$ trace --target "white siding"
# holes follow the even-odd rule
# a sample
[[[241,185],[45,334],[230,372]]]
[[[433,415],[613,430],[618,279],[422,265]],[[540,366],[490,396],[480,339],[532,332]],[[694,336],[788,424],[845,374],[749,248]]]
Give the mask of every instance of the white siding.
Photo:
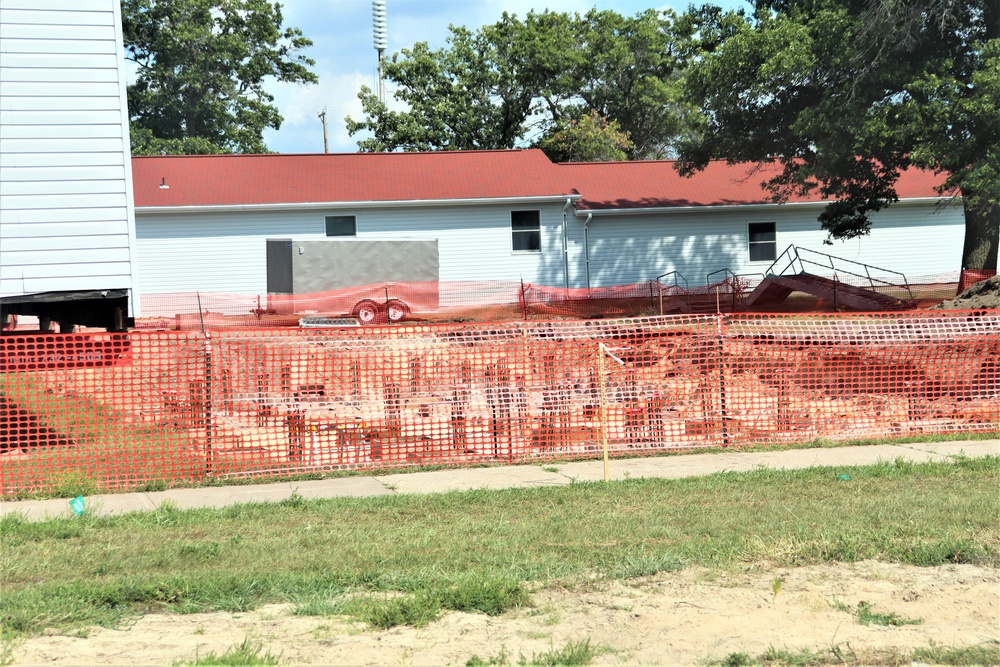
[[[439,243],[441,281],[508,280],[555,286],[564,285],[562,246],[562,205],[554,204],[337,209],[230,213],[158,213],[141,210],[138,219],[138,253],[143,270],[139,287],[142,293],[203,292],[262,294],[266,291],[265,238],[323,238],[325,215],[356,215],[359,238],[436,238]],[[708,273],[725,268],[737,273],[763,272],[771,262],[749,262],[747,228],[749,222],[776,222],[778,254],[790,244],[903,273],[910,279],[958,272],[965,223],[960,205],[943,206],[902,203],[875,216],[871,236],[827,246],[816,218],[820,208],[775,207],[762,211],[707,211],[675,214],[596,216],[589,226],[592,287],[646,281],[673,270],[682,274],[692,287],[704,285]],[[510,210],[540,209],[543,253],[511,252]],[[582,219],[570,211],[567,231],[570,287],[586,286],[586,259]]]
[[[964,216],[960,203],[946,206],[903,202],[874,215],[871,235],[848,241],[834,241],[833,245],[824,245],[825,234],[816,218],[821,209],[812,207],[779,206],[765,210],[739,211],[711,211],[650,215],[595,216],[589,225],[589,237],[592,287],[650,280],[670,271],[677,271],[687,279],[692,287],[706,284],[706,275],[722,268],[738,273],[764,272],[771,262],[750,262],[748,254],[748,222],[772,222],[776,224],[778,255],[791,245],[903,273],[912,281],[925,277],[959,272],[964,232]],[[582,265],[584,253],[581,240],[571,245],[573,266]],[[583,219],[577,216],[570,224],[575,227],[573,240],[582,236]],[[585,276],[575,271],[571,274],[575,285],[584,285]]]
[[[94,289],[132,289],[135,270],[135,240],[120,11],[118,0],[0,0],[0,295],[48,291]]]
[[[563,285],[561,225],[563,207],[559,204],[496,205],[355,209],[339,208],[334,210],[200,214],[165,214],[140,212],[137,223],[139,261],[143,268],[139,284],[141,293],[187,292],[194,291],[258,294],[266,293],[266,268],[265,239],[279,237],[308,239],[325,237],[325,215],[356,215],[358,238],[436,238],[439,243],[441,281],[482,280],[520,280],[542,284]],[[516,253],[511,250],[510,211],[539,209],[543,253]]]

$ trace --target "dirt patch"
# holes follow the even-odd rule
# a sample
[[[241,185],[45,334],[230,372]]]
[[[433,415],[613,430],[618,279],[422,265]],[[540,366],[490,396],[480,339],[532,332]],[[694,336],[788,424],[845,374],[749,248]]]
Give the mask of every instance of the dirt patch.
[[[1000,308],[1000,275],[998,275],[974,284],[953,299],[944,301],[934,308],[952,310],[977,309],[995,309]]]
[[[595,657],[591,664],[692,664],[737,653],[758,656],[769,648],[824,651],[834,648],[846,654],[862,656],[885,650],[906,651],[932,644],[966,647],[1000,639],[1000,570],[964,565],[927,568],[869,562],[854,564],[771,569],[755,567],[744,573],[724,574],[697,568],[624,582],[600,582],[570,590],[549,588],[532,593],[533,606],[498,617],[449,612],[427,627],[376,631],[340,618],[293,616],[290,605],[271,605],[250,613],[150,614],[119,630],[95,629],[86,637],[46,636],[27,639],[14,650],[14,664],[79,665],[169,664],[213,652],[220,654],[249,637],[280,657],[282,665],[463,665],[474,655],[486,660],[505,651],[511,663],[585,639],[607,650]],[[894,626],[861,625],[852,612],[863,601],[873,610],[922,621],[918,624]],[[775,578],[782,580],[776,595]]]

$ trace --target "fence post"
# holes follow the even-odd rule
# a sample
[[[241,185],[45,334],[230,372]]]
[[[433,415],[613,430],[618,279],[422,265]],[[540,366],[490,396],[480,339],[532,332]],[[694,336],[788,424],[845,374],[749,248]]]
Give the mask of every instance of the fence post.
[[[720,414],[722,441],[723,447],[729,447],[729,437],[726,392],[724,362],[724,326],[723,316],[720,312],[717,316],[717,341],[716,348],[718,357],[717,361],[719,377]]]
[[[206,461],[205,472],[206,478],[214,473],[213,453],[213,440],[212,395],[213,390],[212,381],[212,353],[210,332],[205,328],[204,319],[204,313],[199,290],[196,294],[201,328],[204,337],[205,353],[205,413],[204,417],[205,429]]]
[[[625,362],[613,354],[607,346],[603,343],[598,343],[598,350],[599,397],[604,471],[604,481],[609,481],[609,456],[608,433],[608,411],[606,397],[606,374],[605,355],[609,356],[623,366]]]
[[[599,343],[598,354],[599,398],[600,422],[601,428],[603,459],[604,481],[609,481],[608,423],[608,419],[606,397],[606,372],[604,354],[606,349],[603,343]]]
[[[211,476],[214,472],[213,432],[214,428],[213,419],[213,394],[214,388],[212,380],[213,371],[212,344],[210,331],[204,330],[203,334],[205,338],[205,417],[206,439],[206,476]]]

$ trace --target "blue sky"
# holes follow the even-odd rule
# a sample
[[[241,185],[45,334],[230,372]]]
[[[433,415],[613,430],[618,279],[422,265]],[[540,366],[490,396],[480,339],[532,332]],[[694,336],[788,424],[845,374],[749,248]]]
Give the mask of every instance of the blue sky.
[[[314,68],[320,84],[307,86],[274,83],[268,87],[284,120],[281,130],[266,130],[264,137],[270,150],[285,153],[323,152],[322,123],[317,115],[326,108],[330,152],[356,152],[358,136],[348,137],[343,119],[349,115],[358,120],[363,117],[357,94],[363,84],[375,88],[377,58],[372,35],[372,5],[370,0],[286,0],[281,3],[286,25],[300,28],[314,44],[306,53],[317,62]],[[625,15],[634,15],[649,8],[683,10],[689,5],[687,1],[652,3],[648,1],[614,0],[387,0],[388,55],[421,41],[427,41],[432,48],[444,47],[449,24],[462,25],[472,29],[498,21],[504,11],[523,16],[532,9],[585,13],[589,8],[610,9]],[[718,0],[714,3],[729,8],[750,6],[741,0]],[[391,87],[386,95],[391,99]]]

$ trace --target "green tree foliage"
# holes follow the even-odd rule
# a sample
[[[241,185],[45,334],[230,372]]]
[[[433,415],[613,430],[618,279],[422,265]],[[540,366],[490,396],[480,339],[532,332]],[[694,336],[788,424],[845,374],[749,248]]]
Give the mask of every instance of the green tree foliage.
[[[123,27],[126,57],[138,65],[137,80],[127,88],[133,154],[267,153],[262,135],[265,128],[279,129],[282,119],[264,86],[268,79],[287,82],[315,83],[318,77],[307,68],[315,63],[298,52],[312,44],[297,28],[283,28],[282,5],[265,0],[122,0]]]
[[[558,162],[587,162],[620,161],[627,159],[627,151],[634,147],[627,134],[622,132],[618,123],[602,117],[594,110],[578,119],[558,123],[554,131],[541,139],[539,145],[549,158]]]
[[[692,69],[685,82],[689,100],[705,110],[698,126],[681,147],[682,171],[689,173],[720,157],[730,162],[777,162],[783,170],[766,184],[779,202],[794,193],[814,188],[835,201],[819,217],[831,238],[851,238],[869,233],[870,215],[898,200],[896,185],[901,171],[913,165],[943,174],[942,193],[961,193],[967,221],[963,268],[995,270],[1000,222],[1000,0],[758,0],[755,15],[736,22],[731,13],[727,29],[714,31],[722,43]],[[718,11],[704,25],[718,26]]]
[[[690,55],[691,25],[677,20],[672,13],[651,10],[629,18],[610,11],[593,10],[585,15],[548,12],[528,14],[524,20],[505,13],[500,21],[474,32],[453,25],[447,47],[433,51],[423,42],[384,61],[383,76],[394,85],[394,97],[407,108],[402,111],[389,110],[367,86],[359,94],[365,118],[359,121],[346,118],[349,133],[370,132],[372,136],[358,141],[362,151],[509,148],[538,141],[542,147],[560,145],[561,154],[587,154],[593,147],[565,150],[565,141],[575,137],[588,141],[594,137],[592,131],[578,132],[591,111],[617,125],[613,131],[629,135],[629,143],[617,142],[627,158],[660,157],[668,153],[683,127],[682,105],[675,101],[680,90],[680,75]],[[546,138],[559,132],[562,139],[554,144]]]

